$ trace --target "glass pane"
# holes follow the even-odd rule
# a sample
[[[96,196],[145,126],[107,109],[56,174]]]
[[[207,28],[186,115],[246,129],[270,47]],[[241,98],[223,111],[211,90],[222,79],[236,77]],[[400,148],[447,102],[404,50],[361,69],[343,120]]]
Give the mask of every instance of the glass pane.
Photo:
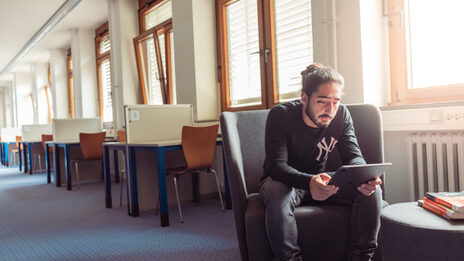
[[[229,86],[231,107],[251,105],[258,105],[262,103],[261,94],[260,62],[259,47],[259,38],[257,4],[257,0],[242,0],[226,6],[227,22],[227,39],[229,75]]]
[[[111,78],[111,74],[110,61],[109,59],[101,63],[101,77],[102,77],[101,81],[102,87],[103,117],[103,121],[104,123],[111,122],[113,121],[112,104]]]
[[[41,124],[47,124],[48,122],[48,107],[46,93],[47,95],[45,86],[44,88],[40,88],[37,93],[38,95],[37,103],[38,107],[38,123]]]
[[[291,100],[300,97],[301,88],[301,72],[309,65],[313,62],[313,48],[312,27],[311,4],[311,0],[281,0],[274,1],[275,21],[276,62],[277,66],[277,78],[279,102]]]
[[[176,86],[175,67],[175,62],[174,49],[174,45],[173,30],[169,31],[170,43],[171,61],[171,68],[172,76],[171,74],[172,84],[172,90],[173,104],[177,104],[176,93]]]
[[[109,36],[106,36],[105,38],[100,41],[99,46],[99,53],[102,54],[110,50],[111,49]]]
[[[410,35],[409,47],[411,63],[410,74],[412,84],[410,88],[423,88],[427,87],[460,84],[464,83],[464,75],[461,63],[464,59],[464,34],[461,32],[464,27],[464,16],[461,14],[464,9],[464,1],[458,0],[409,0],[409,37]]]
[[[171,18],[172,14],[171,1],[169,0],[157,6],[151,11],[145,15],[145,30],[147,30],[154,26],[158,25],[163,22]]]
[[[159,80],[158,65],[157,67],[156,55],[153,36],[149,38],[139,43],[139,50],[141,57],[141,63],[142,67],[143,79],[145,87],[145,92],[147,96],[147,104],[163,104],[160,81]]]

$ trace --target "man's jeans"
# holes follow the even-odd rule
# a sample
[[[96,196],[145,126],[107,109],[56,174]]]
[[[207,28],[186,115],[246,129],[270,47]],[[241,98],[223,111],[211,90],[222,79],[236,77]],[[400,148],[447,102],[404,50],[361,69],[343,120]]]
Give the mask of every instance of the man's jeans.
[[[298,232],[294,212],[295,208],[301,204],[307,205],[326,204],[337,204],[352,205],[350,239],[347,260],[370,260],[377,246],[377,237],[380,226],[380,214],[382,203],[382,194],[380,188],[370,196],[360,195],[352,201],[345,198],[337,197],[337,194],[333,195],[324,201],[319,201],[313,200],[308,190],[297,189],[267,177],[258,186],[260,196],[266,208],[265,219],[266,228],[269,241],[274,254],[277,260],[302,260],[300,254],[300,249],[297,243]]]

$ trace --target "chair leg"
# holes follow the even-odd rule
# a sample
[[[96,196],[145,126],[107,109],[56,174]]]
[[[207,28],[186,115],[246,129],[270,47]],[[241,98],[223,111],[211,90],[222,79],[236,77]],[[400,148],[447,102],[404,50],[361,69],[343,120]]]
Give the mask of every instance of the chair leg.
[[[40,173],[42,171],[41,160],[41,156],[42,155],[38,154],[39,169]]]
[[[78,187],[78,190],[80,190],[80,183],[78,171],[78,164],[79,163],[75,162],[76,176],[77,183]]]
[[[180,223],[184,223],[183,217],[181,209],[181,206],[179,194],[177,180],[177,176],[174,176],[174,183],[176,195],[178,208],[179,213]]]
[[[220,200],[222,211],[223,212],[225,212],[224,204],[223,203],[222,194],[221,192],[219,183],[217,174],[215,170],[214,169],[210,169],[210,170],[215,176],[218,192]]]

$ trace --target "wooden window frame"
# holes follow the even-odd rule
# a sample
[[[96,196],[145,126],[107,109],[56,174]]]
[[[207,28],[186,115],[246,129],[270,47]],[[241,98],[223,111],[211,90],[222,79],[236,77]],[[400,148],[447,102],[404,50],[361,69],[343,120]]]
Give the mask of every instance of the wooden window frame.
[[[253,110],[270,108],[278,103],[277,75],[276,52],[274,14],[274,2],[271,0],[257,0],[259,37],[259,44],[261,87],[261,99],[262,103],[258,105],[235,107],[231,107],[229,86],[227,40],[227,23],[226,6],[232,4],[238,0],[216,0],[217,30],[219,77],[221,96],[221,111],[234,111]]]
[[[139,0],[139,6],[142,7],[138,9],[139,17],[139,28],[140,34],[133,39],[133,42],[135,51],[137,68],[141,89],[142,99],[144,104],[148,104],[148,94],[147,96],[143,72],[141,54],[138,45],[142,42],[151,37],[153,37],[155,46],[156,57],[163,104],[173,104],[172,77],[171,44],[170,33],[172,33],[172,18],[165,21],[155,26],[145,30],[145,15],[161,4],[167,1],[165,0]],[[160,45],[158,37],[158,33],[164,34],[165,53],[166,71],[164,71],[161,55]]]
[[[388,20],[389,24],[388,32],[389,34],[390,70],[391,96],[391,103],[388,105],[401,105],[425,103],[442,102],[458,100],[464,100],[464,84],[441,86],[421,88],[414,89],[410,88],[411,82],[408,71],[409,71],[408,57],[407,28],[408,17],[407,16],[406,0],[389,0],[387,5],[389,16]]]
[[[67,51],[67,60],[68,78],[68,82],[69,100],[70,112],[71,118],[74,118],[74,109],[73,90],[73,85],[72,66],[72,52],[70,47]]]
[[[103,104],[103,94],[101,64],[106,61],[110,61],[110,53],[111,51],[109,50],[103,53],[100,53],[100,43],[109,36],[109,26],[108,22],[105,22],[104,24],[99,27],[95,30],[95,46],[96,54],[97,76],[98,90],[99,98],[99,102],[100,116],[103,122],[104,113]],[[111,61],[110,63],[110,68],[111,66]]]

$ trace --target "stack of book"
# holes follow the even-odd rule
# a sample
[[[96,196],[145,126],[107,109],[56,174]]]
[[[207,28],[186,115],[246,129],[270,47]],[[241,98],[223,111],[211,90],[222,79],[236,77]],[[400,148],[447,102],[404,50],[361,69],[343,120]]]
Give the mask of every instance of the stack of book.
[[[437,214],[445,218],[450,219],[464,219],[464,191],[460,192],[436,192],[438,193],[431,192],[427,192],[423,200],[419,200],[418,205],[429,211]]]

